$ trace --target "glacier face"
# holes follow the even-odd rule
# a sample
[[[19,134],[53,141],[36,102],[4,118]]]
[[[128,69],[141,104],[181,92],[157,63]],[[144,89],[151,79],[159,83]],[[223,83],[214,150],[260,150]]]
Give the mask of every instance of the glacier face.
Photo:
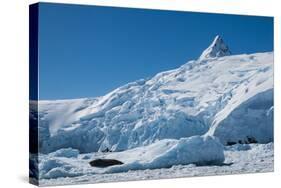
[[[144,79],[129,83],[101,97],[67,100],[39,101],[39,149],[41,153],[48,153],[63,148],[71,147],[77,149],[82,153],[86,153],[106,150],[115,151],[121,151],[151,144],[164,139],[177,139],[205,134],[218,137],[223,144],[256,142],[266,143],[273,140],[273,52],[251,54],[231,55],[229,50],[220,38],[216,37],[211,46],[204,51],[198,60],[190,61],[176,69],[159,73],[150,79]]]

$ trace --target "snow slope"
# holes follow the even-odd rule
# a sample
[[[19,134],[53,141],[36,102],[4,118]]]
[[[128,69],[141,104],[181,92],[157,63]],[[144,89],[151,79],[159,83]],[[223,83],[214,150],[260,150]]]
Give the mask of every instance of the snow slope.
[[[67,100],[39,101],[39,141],[41,153],[47,153],[69,147],[77,149],[82,153],[101,151],[108,149],[112,151],[121,151],[151,144],[164,139],[177,139],[189,137],[196,135],[213,135],[219,138],[223,144],[241,142],[239,143],[258,142],[265,143],[273,141],[273,52],[258,53],[252,54],[231,55],[230,50],[218,35],[211,44],[202,54],[198,60],[190,61],[176,69],[162,72],[149,79],[143,79],[129,83],[101,97]]]

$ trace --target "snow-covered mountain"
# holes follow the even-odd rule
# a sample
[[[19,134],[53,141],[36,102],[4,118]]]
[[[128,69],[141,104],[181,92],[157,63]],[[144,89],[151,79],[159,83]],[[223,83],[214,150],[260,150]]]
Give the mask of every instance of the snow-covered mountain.
[[[222,38],[219,35],[215,37],[215,38],[211,44],[208,48],[204,50],[199,59],[213,58],[217,57],[221,57],[231,55],[231,52],[227,45],[224,42]]]
[[[273,141],[273,52],[249,54],[232,55],[229,49],[220,36],[217,36],[211,44],[197,60],[190,61],[176,69],[162,72],[149,79],[143,79],[129,83],[101,97],[66,100],[38,101],[39,137],[40,152],[47,153],[63,148],[71,147],[79,150],[84,153],[107,150],[120,151],[148,145],[164,139],[178,139],[198,135],[207,135],[217,137],[224,144],[257,142],[264,143]],[[37,103],[31,101],[31,107],[35,108]]]

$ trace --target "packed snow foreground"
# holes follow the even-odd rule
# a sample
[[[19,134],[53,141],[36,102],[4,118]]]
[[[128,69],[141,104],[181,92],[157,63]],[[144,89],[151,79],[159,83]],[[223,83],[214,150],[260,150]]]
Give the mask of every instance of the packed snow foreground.
[[[226,148],[232,145],[247,145],[270,144],[273,140],[273,52],[249,54],[232,55],[228,47],[218,35],[211,44],[197,60],[190,61],[176,69],[160,73],[149,79],[141,79],[118,88],[102,97],[67,100],[39,101],[38,107],[39,131],[39,150],[41,158],[39,171],[41,179],[81,176],[88,174],[101,174],[150,169],[169,168],[175,165],[223,165],[227,159]],[[125,164],[100,169],[88,166],[89,159],[99,158],[97,157],[118,159]],[[37,103],[31,101],[31,107]],[[31,116],[36,119],[36,115]]]

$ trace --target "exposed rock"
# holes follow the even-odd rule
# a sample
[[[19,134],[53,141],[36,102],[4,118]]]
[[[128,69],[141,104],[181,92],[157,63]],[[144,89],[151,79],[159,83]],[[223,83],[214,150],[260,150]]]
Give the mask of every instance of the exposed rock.
[[[123,162],[113,159],[96,159],[94,160],[89,162],[89,164],[93,167],[100,167],[102,168],[115,165],[120,165],[124,164]]]

